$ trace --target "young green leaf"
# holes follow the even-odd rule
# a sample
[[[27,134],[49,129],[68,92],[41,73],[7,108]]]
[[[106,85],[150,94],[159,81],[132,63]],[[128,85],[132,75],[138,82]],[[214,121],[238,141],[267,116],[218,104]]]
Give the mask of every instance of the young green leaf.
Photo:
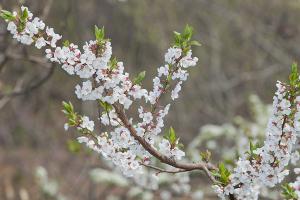
[[[299,76],[297,63],[293,63],[291,67],[291,72],[289,76],[290,85],[295,87],[299,81]]]
[[[105,34],[104,27],[100,28],[98,28],[95,24],[95,35],[96,39],[98,42],[102,42],[104,40]]]
[[[296,193],[294,188],[292,188],[289,184],[285,184],[283,185],[282,186],[282,194],[286,200],[296,200],[298,199],[298,195]]]
[[[225,184],[223,185],[228,185],[229,181],[229,176],[231,175],[230,171],[226,168],[224,163],[220,163],[219,166],[219,176],[220,176],[219,178],[221,183]]]
[[[191,40],[193,33],[193,28],[191,26],[187,25],[186,26],[182,35],[182,37],[186,40],[184,41],[188,41]]]
[[[5,10],[1,10],[0,15],[0,17],[4,19],[4,20],[11,21],[15,20],[15,16],[9,11]]]
[[[62,102],[63,106],[65,112],[66,110],[66,114],[69,113],[73,113],[74,112],[74,108],[71,102],[68,102],[68,103],[64,101]]]
[[[211,152],[207,150],[203,152],[200,152],[201,159],[206,162],[209,162],[211,158]]]
[[[64,48],[65,47],[69,47],[70,45],[70,44],[69,40],[65,40],[63,43]]]
[[[171,126],[168,131],[164,136],[165,139],[169,141],[170,144],[172,149],[176,147],[181,148],[183,148],[183,144],[179,143],[180,138],[177,138],[175,131]]]
[[[250,139],[250,150],[251,154],[254,154],[254,151],[259,148],[259,143],[253,144],[253,143]]]
[[[141,83],[144,79],[146,74],[146,71],[143,71],[139,73],[137,77],[134,78],[133,83],[137,85],[141,85]]]
[[[250,139],[249,146],[249,151],[245,152],[249,155],[249,159],[256,159],[257,157],[257,153],[256,155],[255,150],[257,150],[260,146],[260,144],[258,143],[254,144]]]
[[[194,40],[190,42],[190,45],[193,46],[201,46],[201,43],[197,42],[199,41]]]
[[[110,111],[113,109],[112,105],[111,105],[108,103],[100,100],[98,101],[100,105],[104,110],[104,111],[108,113]]]
[[[62,103],[63,105],[63,109],[62,111],[66,116],[68,120],[68,125],[70,126],[74,126],[78,125],[79,119],[80,119],[80,115],[78,115],[75,111],[74,113],[74,108],[71,102],[67,102],[63,101]]]
[[[116,69],[117,67],[118,61],[116,57],[115,57],[111,59],[109,64],[110,68],[110,70]]]
[[[28,10],[29,9],[25,8],[22,13],[20,19],[21,22],[26,22],[28,17]]]
[[[174,46],[182,49],[184,54],[185,54],[190,50],[191,46],[201,46],[201,44],[197,41],[195,40],[191,41],[193,34],[193,28],[191,27],[192,26],[186,25],[182,33],[181,33],[174,31]]]
[[[172,128],[174,127],[170,127],[169,132],[169,140],[171,144],[175,144],[177,140],[176,134],[174,129]]]

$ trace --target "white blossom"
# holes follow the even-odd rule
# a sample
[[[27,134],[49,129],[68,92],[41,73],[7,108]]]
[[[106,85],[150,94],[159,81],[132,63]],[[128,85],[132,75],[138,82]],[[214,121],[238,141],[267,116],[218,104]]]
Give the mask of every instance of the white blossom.
[[[173,90],[172,89],[171,96],[172,100],[176,100],[174,99],[178,98],[179,94],[178,96],[179,91],[180,93],[182,81],[178,82]]]
[[[41,37],[37,39],[35,44],[36,48],[40,49],[45,46],[46,46],[46,40],[42,37]]]
[[[182,52],[183,51],[179,48],[169,48],[166,54],[165,55],[165,62],[171,64],[175,64],[175,63],[180,56],[181,56]]]
[[[17,27],[13,21],[10,21],[8,24],[7,29],[10,33],[14,35],[17,34]]]
[[[186,154],[177,147],[172,148],[170,142],[168,140],[164,139],[163,138],[160,144],[159,143],[159,148],[160,152],[161,152],[165,155],[176,159],[177,160],[181,160],[185,155]]]
[[[79,127],[77,128],[82,129],[86,129],[92,132],[94,131],[94,121],[88,120],[90,119],[86,116],[83,116],[81,120],[82,120],[82,121]]]

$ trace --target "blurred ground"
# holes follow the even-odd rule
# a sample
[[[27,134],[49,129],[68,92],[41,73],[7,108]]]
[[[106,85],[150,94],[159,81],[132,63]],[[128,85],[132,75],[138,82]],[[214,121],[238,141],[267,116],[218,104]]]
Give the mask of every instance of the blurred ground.
[[[234,0],[129,0],[125,1],[111,0],[67,0],[39,1],[29,0],[24,3],[38,16],[43,16],[47,24],[55,28],[57,32],[63,34],[64,38],[82,45],[85,40],[93,39],[93,25],[105,26],[107,34],[112,40],[114,54],[123,61],[127,70],[135,74],[143,70],[147,71],[146,87],[150,87],[152,76],[163,61],[164,52],[170,45],[173,30],[181,30],[187,22],[195,28],[195,38],[201,41],[203,47],[195,49],[194,54],[199,57],[199,65],[193,69],[189,80],[185,83],[181,97],[172,107],[166,125],[173,125],[185,143],[189,142],[198,131],[199,127],[207,123],[218,124],[229,121],[237,114],[247,117],[250,112],[246,109],[247,97],[253,93],[257,94],[267,103],[271,103],[276,79],[285,80],[291,63],[299,60],[300,0],[256,0],[252,1]],[[78,109],[92,115],[96,115],[90,104],[82,104],[76,99],[73,91],[76,81],[57,67],[49,79],[39,88],[17,96],[6,98],[5,94],[19,88],[20,90],[28,88],[46,75],[51,66],[38,59],[42,59],[42,54],[30,47],[18,46],[6,32],[5,22],[1,21],[0,26],[0,155],[0,199],[20,199],[20,192],[26,190],[30,199],[40,199],[33,176],[33,171],[37,165],[45,165],[51,175],[60,181],[63,193],[72,199],[101,199],[97,194],[104,189],[90,183],[87,177],[88,169],[101,164],[95,155],[80,154],[75,156],[67,150],[66,143],[72,136],[63,130],[64,118],[60,110],[62,100],[72,100]],[[17,8],[20,2],[13,0],[0,0],[0,4],[3,9],[10,10]],[[27,55],[33,55],[30,63]],[[6,56],[14,59],[5,59]]]

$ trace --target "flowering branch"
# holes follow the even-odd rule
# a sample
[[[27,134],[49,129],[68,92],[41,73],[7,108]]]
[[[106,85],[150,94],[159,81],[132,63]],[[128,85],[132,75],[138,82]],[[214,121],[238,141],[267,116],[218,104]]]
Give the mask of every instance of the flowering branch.
[[[83,82],[83,86],[77,85],[75,92],[78,98],[85,100],[98,100],[106,106],[106,113],[100,117],[103,125],[122,126],[122,131],[128,131],[130,135],[138,142],[136,145],[140,145],[149,153],[164,163],[168,164],[176,168],[188,170],[202,169],[206,168],[211,170],[216,168],[210,163],[190,163],[192,164],[177,162],[174,158],[162,154],[148,141],[145,135],[154,131],[157,135],[163,125],[162,118],[168,113],[169,105],[164,109],[156,113],[161,96],[170,88],[171,80],[179,79],[181,84],[188,76],[187,71],[181,68],[187,68],[196,64],[198,58],[192,58],[190,47],[199,43],[191,41],[192,33],[192,28],[188,26],[182,34],[176,32],[174,47],[169,49],[165,57],[167,65],[159,69],[159,78],[154,78],[154,89],[148,93],[147,90],[141,88],[140,84],[145,75],[141,74],[135,78],[134,82],[130,81],[128,74],[123,72],[123,64],[115,59],[111,59],[111,49],[109,40],[104,38],[104,29],[95,28],[96,41],[91,41],[83,47],[85,52],[81,53],[77,46],[68,42],[64,42],[64,47],[57,47],[56,44],[62,37],[54,32],[52,28],[46,27],[44,23],[38,18],[33,19],[33,15],[26,7],[22,7],[20,14],[14,12],[2,11],[2,17],[8,21],[8,29],[19,42],[28,45],[34,43],[37,48],[48,47],[46,50],[46,57],[51,61],[63,64],[62,68],[72,75],[76,74],[81,78],[86,79],[93,78],[93,83],[90,80]],[[138,99],[144,97],[152,106],[151,113],[144,112],[143,108],[139,111],[144,121],[135,126],[131,123],[125,113],[124,109],[128,109],[132,103],[131,98]],[[178,98],[179,87],[178,83],[172,91],[172,99]],[[164,86],[160,82],[163,78],[165,74]],[[84,120],[80,122],[85,128]],[[93,131],[93,127],[90,127],[90,131]],[[176,148],[172,146],[170,150],[172,150]],[[118,86],[121,82],[123,86]],[[145,129],[142,131],[136,131],[141,129]],[[107,123],[106,117],[109,118]],[[154,124],[159,123],[160,125]]]
[[[277,92],[275,93],[273,105],[273,113],[269,121],[267,130],[266,139],[263,146],[261,147],[250,145],[250,151],[241,156],[238,161],[236,167],[225,184],[214,187],[220,198],[225,199],[225,196],[234,196],[234,199],[258,199],[259,191],[262,186],[273,187],[280,182],[290,173],[286,168],[293,157],[299,157],[299,153],[293,148],[300,134],[300,128],[299,124],[300,114],[300,96],[298,96],[300,91],[300,83],[298,70],[296,64],[293,64],[291,74],[289,78],[289,84],[285,84],[280,82],[277,83]]]
[[[183,163],[177,162],[173,159],[164,155],[159,152],[154,148],[143,138],[139,136],[138,136],[136,131],[132,126],[127,119],[124,112],[121,111],[118,106],[114,106],[116,112],[121,120],[131,133],[134,138],[152,155],[158,159],[163,163],[170,165],[176,168],[182,169],[188,171],[199,169],[200,170],[204,170],[206,169],[213,170],[217,168],[213,165],[209,163]]]
[[[112,162],[127,176],[133,176],[142,172],[142,167],[148,167],[159,172],[172,173],[177,173],[195,170],[203,170],[213,183],[215,190],[221,199],[257,199],[261,186],[267,186],[272,187],[281,182],[289,172],[285,169],[294,153],[293,148],[300,130],[300,99],[299,95],[300,87],[299,75],[296,65],[293,65],[289,84],[278,82],[273,104],[273,112],[268,125],[266,139],[262,147],[250,143],[250,150],[240,157],[233,172],[227,169],[225,165],[221,163],[217,167],[209,162],[210,154],[203,154],[203,159],[195,164],[181,161],[186,153],[180,149],[180,143],[174,131],[171,127],[168,134],[163,140],[159,136],[164,126],[164,118],[168,113],[171,104],[162,106],[160,102],[162,96],[170,91],[172,100],[176,99],[184,81],[186,81],[189,74],[188,69],[196,65],[198,58],[192,56],[191,47],[200,43],[192,40],[193,30],[190,26],[186,26],[183,33],[174,32],[174,43],[165,55],[165,64],[158,68],[158,74],[153,80],[153,90],[142,89],[142,83],[146,72],[142,72],[132,80],[124,68],[123,63],[112,57],[112,49],[110,40],[105,38],[104,28],[95,27],[95,34],[96,40],[86,42],[81,51],[76,45],[67,41],[63,42],[63,46],[57,46],[57,42],[62,40],[62,36],[54,32],[53,28],[48,27],[37,17],[33,18],[33,14],[26,7],[22,7],[20,12],[1,11],[1,16],[9,23],[7,28],[16,40],[25,45],[35,44],[38,49],[45,47],[46,58],[55,63],[59,63],[68,74],[77,76],[83,80],[82,84],[75,85],[75,93],[78,98],[84,101],[96,101],[98,105],[100,122],[109,129],[109,133],[105,132],[98,134],[94,133],[94,121],[87,116],[82,116],[75,112],[71,103],[63,103],[65,113],[68,119],[65,129],[75,126],[81,134],[77,139],[80,143],[84,143],[90,148]],[[126,113],[137,100],[142,100],[143,102],[137,111],[140,119],[134,119]],[[168,170],[159,168],[150,164],[152,158],[156,158],[161,162],[174,168],[174,170]]]

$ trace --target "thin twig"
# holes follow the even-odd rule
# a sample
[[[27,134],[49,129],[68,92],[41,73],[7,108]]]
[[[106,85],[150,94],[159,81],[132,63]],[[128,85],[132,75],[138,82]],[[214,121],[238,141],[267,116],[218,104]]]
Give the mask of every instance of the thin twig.
[[[144,166],[155,170],[159,172],[157,173],[170,173],[172,174],[184,172],[190,171],[192,170],[183,169],[169,170],[161,168],[151,165],[146,164],[142,162],[139,163]]]
[[[1,109],[10,101],[12,97],[8,96],[6,96],[0,99],[0,109]],[[21,88],[24,80],[23,79],[19,79],[19,82],[18,80],[13,90],[14,91],[19,91]]]
[[[216,180],[209,170],[208,170],[206,166],[205,167],[204,165],[203,170],[212,182],[213,183],[215,184],[220,183],[220,182]]]
[[[22,90],[16,91],[10,92],[12,93],[4,94],[0,94],[0,98],[2,98],[6,96],[11,97],[13,97],[27,94],[31,92],[36,89],[37,89],[45,83],[47,82],[54,72],[55,70],[55,66],[56,65],[52,64],[50,69],[48,71],[46,75],[42,78],[30,86]]]
[[[35,64],[43,64],[43,67],[49,68],[49,65],[44,65],[47,63],[48,63],[46,59],[47,58],[43,58],[34,56],[30,56],[24,57],[23,55],[8,53],[7,52],[6,56],[8,59],[19,60],[23,60],[28,61]]]

